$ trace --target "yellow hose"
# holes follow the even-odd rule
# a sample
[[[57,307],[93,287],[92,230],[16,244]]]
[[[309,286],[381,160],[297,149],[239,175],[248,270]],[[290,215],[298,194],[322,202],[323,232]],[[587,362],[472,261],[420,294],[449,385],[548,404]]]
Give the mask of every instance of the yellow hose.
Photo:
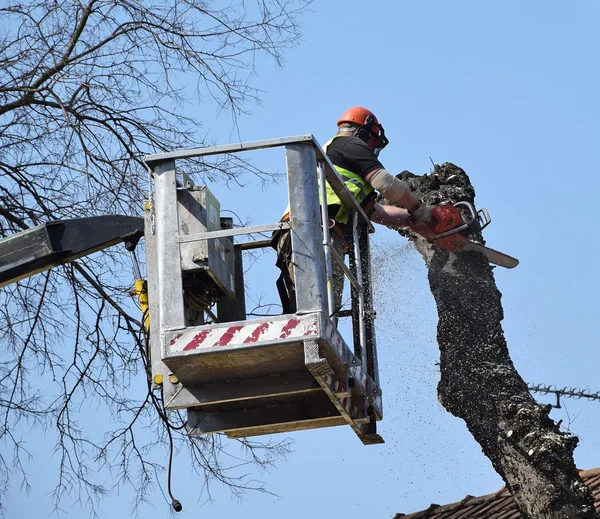
[[[144,326],[148,331],[150,323],[149,316],[148,303],[147,284],[145,280],[141,279],[137,279],[134,284],[135,288],[134,294],[137,295],[140,306],[142,311]]]

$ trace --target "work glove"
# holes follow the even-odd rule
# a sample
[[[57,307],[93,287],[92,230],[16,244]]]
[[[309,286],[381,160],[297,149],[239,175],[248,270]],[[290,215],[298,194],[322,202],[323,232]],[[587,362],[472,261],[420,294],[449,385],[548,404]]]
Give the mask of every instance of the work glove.
[[[407,221],[408,227],[428,241],[432,241],[432,240],[436,233],[433,230],[432,211],[436,208],[422,203],[411,215]]]
[[[419,207],[415,210],[411,214],[409,221],[415,225],[424,224],[428,224],[431,220],[431,211],[433,207],[425,204],[421,203]]]

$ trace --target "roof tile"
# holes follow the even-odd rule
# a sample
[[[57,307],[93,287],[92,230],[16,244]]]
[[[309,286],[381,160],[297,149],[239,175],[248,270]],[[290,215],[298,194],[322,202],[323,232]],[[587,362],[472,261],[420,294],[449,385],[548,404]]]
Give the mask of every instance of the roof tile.
[[[409,514],[397,513],[393,519],[520,519],[520,514],[513,498],[504,486],[498,492],[478,497],[467,495],[461,501],[445,505],[432,504],[427,509]],[[594,497],[596,509],[600,511],[600,468],[580,472],[581,477],[591,490]]]

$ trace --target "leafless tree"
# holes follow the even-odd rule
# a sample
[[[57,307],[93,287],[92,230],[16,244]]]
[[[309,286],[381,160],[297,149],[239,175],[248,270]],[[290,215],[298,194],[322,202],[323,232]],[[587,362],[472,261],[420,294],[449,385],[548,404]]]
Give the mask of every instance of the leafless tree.
[[[22,2],[8,0],[0,11],[0,238],[48,221],[103,214],[140,215],[147,183],[142,155],[205,144],[197,135],[201,123],[188,115],[190,104],[216,103],[235,118],[259,95],[250,82],[257,56],[265,54],[281,66],[285,49],[299,40],[298,20],[309,0],[240,0],[238,5],[216,0],[45,0]],[[238,493],[251,488],[264,491],[262,485],[223,464],[220,455],[232,445],[218,436],[188,440],[177,413],[166,415],[149,386],[144,365],[144,335],[139,312],[132,305],[128,290],[132,280],[130,264],[122,249],[115,249],[13,284],[0,292],[0,402],[1,412],[0,491],[8,493],[10,480],[29,486],[22,464],[28,448],[20,432],[31,427],[56,430],[60,469],[53,497],[56,508],[66,499],[78,500],[93,511],[96,500],[114,489],[103,485],[102,474],[110,473],[115,486],[132,485],[139,503],[149,498],[148,489],[164,479],[165,453],[188,445],[196,470],[206,483],[218,479]],[[270,464],[287,452],[288,443],[260,444],[242,440],[246,455],[242,463]],[[210,175],[216,170],[236,182],[240,164],[227,159],[208,168],[200,162],[190,164],[189,172]],[[98,415],[92,428],[84,427],[90,408]],[[152,435],[139,433],[149,426]]]

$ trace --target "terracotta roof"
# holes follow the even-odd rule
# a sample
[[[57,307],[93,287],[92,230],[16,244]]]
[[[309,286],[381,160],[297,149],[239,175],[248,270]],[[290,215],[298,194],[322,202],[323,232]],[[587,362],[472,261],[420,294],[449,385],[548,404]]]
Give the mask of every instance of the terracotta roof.
[[[408,514],[397,513],[393,519],[508,519],[521,519],[513,498],[504,486],[498,492],[478,497],[468,495],[462,500],[455,503],[444,505],[431,504],[428,509]],[[581,477],[590,488],[594,496],[596,509],[600,512],[600,468],[580,472]]]

